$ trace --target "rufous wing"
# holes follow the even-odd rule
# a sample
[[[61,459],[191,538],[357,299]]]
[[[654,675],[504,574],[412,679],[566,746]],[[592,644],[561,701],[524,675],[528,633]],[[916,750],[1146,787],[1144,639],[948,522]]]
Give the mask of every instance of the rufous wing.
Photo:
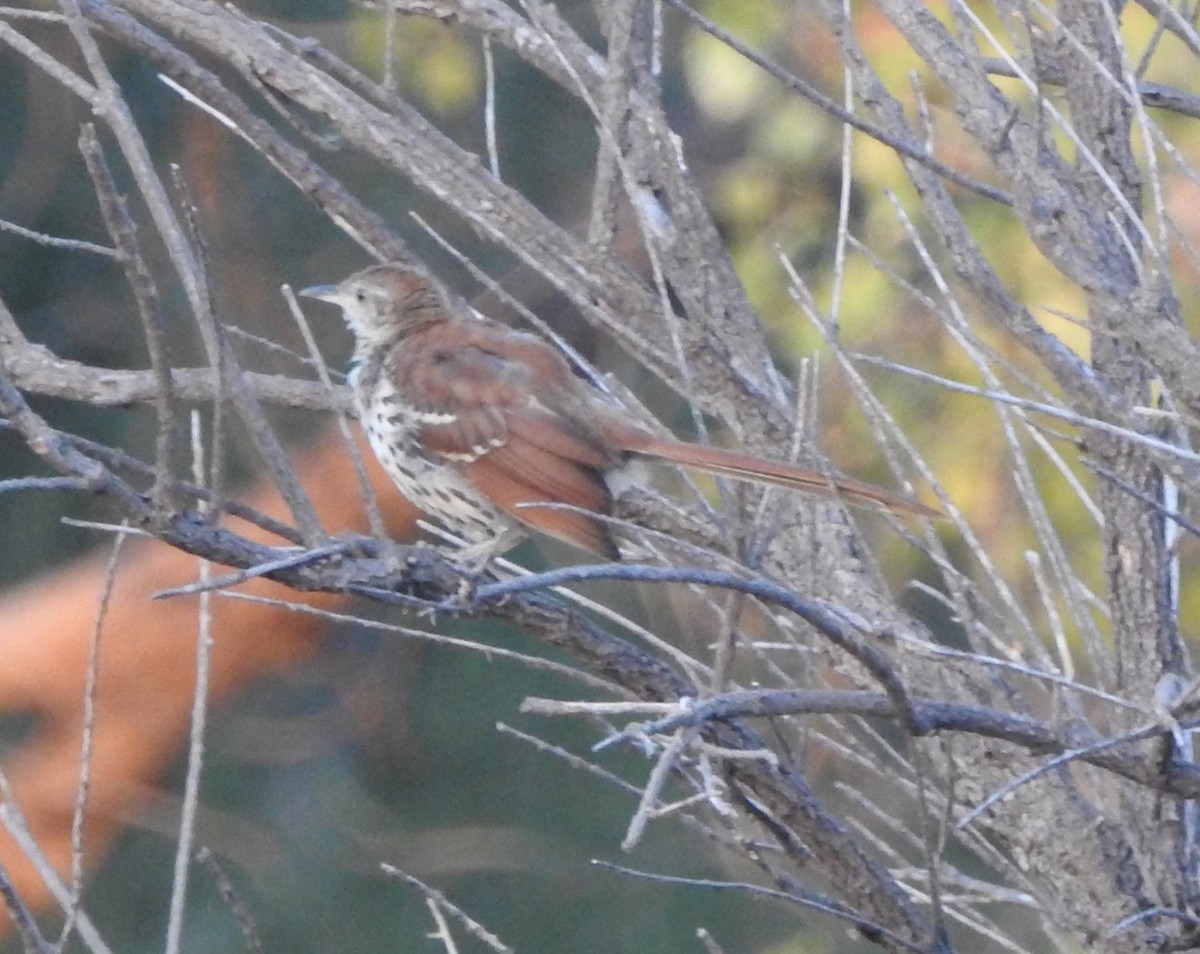
[[[620,558],[601,517],[612,512],[612,498],[603,475],[616,461],[574,422],[554,412],[539,399],[538,365],[528,363],[528,356],[507,354],[514,346],[548,348],[533,339],[485,326],[447,340],[444,336],[418,360],[412,357],[411,395],[426,419],[419,433],[424,450],[456,466],[497,508],[530,527],[608,559]]]

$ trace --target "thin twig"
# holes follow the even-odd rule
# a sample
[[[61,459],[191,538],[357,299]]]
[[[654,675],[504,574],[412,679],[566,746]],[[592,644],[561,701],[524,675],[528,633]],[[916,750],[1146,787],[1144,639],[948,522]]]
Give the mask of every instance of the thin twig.
[[[506,945],[496,936],[447,899],[444,894],[428,885],[418,878],[389,863],[381,863],[380,868],[383,872],[405,882],[414,888],[461,924],[472,936],[500,954],[512,954],[512,949]]]
[[[60,933],[59,948],[65,945],[72,932],[82,904],[84,865],[84,825],[91,789],[97,710],[97,694],[101,639],[114,592],[120,557],[127,535],[119,532],[113,540],[105,567],[103,588],[88,646],[88,658],[84,692],[78,783],[71,828],[71,893],[72,903]]]
[[[208,714],[210,665],[213,645],[211,595],[208,591],[201,591],[197,605],[198,627],[195,655],[196,674],[191,713],[187,766],[180,816],[179,835],[175,858],[165,946],[166,954],[177,954],[181,949],[183,927],[199,800],[199,791],[204,755],[204,737]],[[199,416],[192,412],[192,429],[193,478],[198,484],[203,482],[206,471]],[[211,572],[211,564],[203,558],[199,562],[200,583],[207,583]]]
[[[871,935],[885,937],[890,941],[918,954],[925,954],[925,949],[906,940],[883,927],[867,920],[834,901],[813,893],[809,896],[801,896],[744,882],[731,882],[675,876],[639,870],[593,858],[593,865],[619,873],[650,881],[696,888],[745,891],[757,896],[781,900],[812,909],[849,923]]]

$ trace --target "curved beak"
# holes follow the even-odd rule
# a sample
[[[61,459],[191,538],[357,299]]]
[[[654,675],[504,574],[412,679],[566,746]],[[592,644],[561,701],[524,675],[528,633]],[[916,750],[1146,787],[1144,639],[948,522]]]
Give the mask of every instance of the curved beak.
[[[338,293],[338,286],[329,284],[309,286],[299,291],[300,296],[326,301],[334,301]]]

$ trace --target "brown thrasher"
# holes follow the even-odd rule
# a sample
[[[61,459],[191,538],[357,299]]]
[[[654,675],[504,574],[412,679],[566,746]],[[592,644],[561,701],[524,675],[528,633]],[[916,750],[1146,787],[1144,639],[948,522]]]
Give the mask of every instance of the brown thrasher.
[[[663,439],[653,434],[575,373],[552,343],[479,316],[422,266],[395,263],[373,266],[351,275],[339,284],[309,287],[300,294],[340,306],[356,341],[351,383],[361,423],[379,460],[406,498],[484,553],[501,553],[535,529],[605,558],[620,559],[602,516],[611,514],[613,499],[607,478],[634,457],[660,460],[722,476],[767,483],[930,518],[940,513],[875,486],[739,452]]]

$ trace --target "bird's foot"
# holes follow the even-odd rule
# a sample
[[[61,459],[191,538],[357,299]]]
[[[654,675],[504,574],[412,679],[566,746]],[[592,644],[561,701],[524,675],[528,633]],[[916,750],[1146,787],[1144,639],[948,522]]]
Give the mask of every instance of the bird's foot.
[[[510,528],[484,540],[463,546],[453,554],[453,562],[463,570],[464,574],[478,579],[492,567],[493,562],[523,539],[526,533],[516,528]]]

